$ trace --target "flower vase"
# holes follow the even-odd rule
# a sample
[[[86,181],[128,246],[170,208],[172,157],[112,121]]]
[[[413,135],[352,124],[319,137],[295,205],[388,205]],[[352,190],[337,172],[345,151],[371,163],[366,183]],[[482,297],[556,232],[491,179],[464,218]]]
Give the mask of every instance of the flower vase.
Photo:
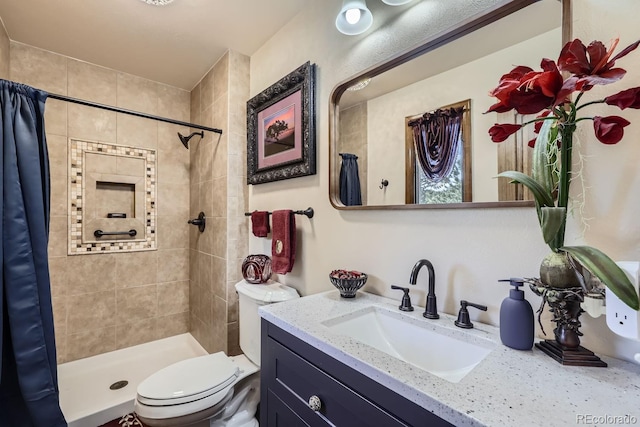
[[[543,298],[543,302],[538,312],[539,316],[547,304],[553,316],[552,320],[557,326],[553,329],[555,340],[544,340],[534,346],[564,365],[604,367],[608,365],[592,352],[580,345],[580,338],[583,334],[579,330],[581,324],[578,317],[583,313],[581,305],[584,299],[584,290],[580,283],[578,276],[582,274],[572,262],[567,253],[553,252],[542,260],[540,271],[540,280],[530,285],[532,291]]]

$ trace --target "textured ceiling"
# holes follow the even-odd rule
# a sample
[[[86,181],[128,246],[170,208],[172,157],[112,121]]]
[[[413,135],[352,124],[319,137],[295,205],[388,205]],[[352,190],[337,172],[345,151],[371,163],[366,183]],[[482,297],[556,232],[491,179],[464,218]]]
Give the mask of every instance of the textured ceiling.
[[[252,54],[312,0],[176,0],[167,6],[151,6],[139,0],[0,0],[0,15],[11,40],[23,43],[124,72],[185,89],[190,90],[217,60],[230,48],[248,56]]]

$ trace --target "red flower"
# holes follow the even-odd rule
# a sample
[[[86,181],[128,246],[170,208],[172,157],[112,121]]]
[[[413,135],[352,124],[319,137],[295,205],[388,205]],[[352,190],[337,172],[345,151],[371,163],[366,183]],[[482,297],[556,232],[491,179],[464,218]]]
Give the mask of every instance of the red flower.
[[[548,59],[543,59],[541,63],[542,71],[536,72],[528,67],[522,66],[516,67],[509,73],[501,77],[498,87],[489,93],[499,99],[499,102],[490,107],[487,112],[505,112],[514,109],[521,114],[533,114],[557,104],[557,100],[562,102],[567,95],[563,93],[563,79],[555,63]]]
[[[506,140],[510,136],[519,130],[523,126],[516,124],[496,124],[489,129],[489,134],[493,142],[502,142]]]
[[[522,77],[528,73],[534,71],[530,68],[525,66],[518,66],[511,71],[500,78],[498,86],[489,93],[492,96],[498,98],[499,102],[490,107],[487,112],[491,112],[494,111],[500,113],[509,111],[514,108],[509,102],[510,94],[520,86]]]
[[[628,126],[630,122],[623,118],[618,116],[611,116],[605,117],[595,116],[593,120],[595,135],[599,141],[605,144],[616,144],[622,139],[624,132],[624,127]]]
[[[640,87],[636,87],[622,91],[614,95],[605,98],[605,102],[609,105],[615,105],[623,110],[626,108],[640,109]]]
[[[603,43],[599,41],[592,41],[587,48],[578,38],[564,46],[558,60],[558,66],[561,71],[567,71],[578,77],[576,84],[576,90],[590,90],[595,84],[603,85],[612,83],[621,79],[626,73],[625,69],[617,68],[613,68],[616,61],[637,48],[640,43],[640,40],[633,43],[609,60],[620,39],[615,38],[609,50],[607,50]]]

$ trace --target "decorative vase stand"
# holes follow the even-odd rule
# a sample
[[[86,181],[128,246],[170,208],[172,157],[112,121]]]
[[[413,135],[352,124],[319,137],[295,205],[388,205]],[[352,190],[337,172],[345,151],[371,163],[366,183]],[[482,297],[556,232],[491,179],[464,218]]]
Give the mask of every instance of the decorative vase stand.
[[[580,304],[584,299],[584,292],[582,287],[561,288],[550,287],[538,282],[529,284],[532,291],[544,299],[538,311],[538,318],[541,328],[540,317],[544,309],[545,304],[548,304],[553,316],[552,321],[557,324],[554,330],[555,340],[545,340],[535,344],[537,348],[561,364],[571,366],[607,367],[607,364],[591,351],[581,346],[579,337],[583,335],[579,330],[580,325],[579,316],[583,311]]]

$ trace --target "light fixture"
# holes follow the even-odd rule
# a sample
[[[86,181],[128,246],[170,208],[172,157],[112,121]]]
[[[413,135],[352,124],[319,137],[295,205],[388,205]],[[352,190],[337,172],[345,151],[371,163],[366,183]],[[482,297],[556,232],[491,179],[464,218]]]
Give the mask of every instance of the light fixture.
[[[175,0],[141,0],[148,4],[158,6],[163,6],[168,4],[174,1]]]
[[[364,78],[347,88],[346,90],[351,91],[358,91],[363,89],[370,83],[371,79],[372,78]]]
[[[367,8],[365,0],[344,0],[341,10],[336,19],[336,26],[339,31],[347,35],[355,35],[363,33],[372,26],[373,17],[369,9]]]
[[[383,2],[384,3],[388,5],[395,6],[403,5],[408,3],[413,0],[382,0]]]

